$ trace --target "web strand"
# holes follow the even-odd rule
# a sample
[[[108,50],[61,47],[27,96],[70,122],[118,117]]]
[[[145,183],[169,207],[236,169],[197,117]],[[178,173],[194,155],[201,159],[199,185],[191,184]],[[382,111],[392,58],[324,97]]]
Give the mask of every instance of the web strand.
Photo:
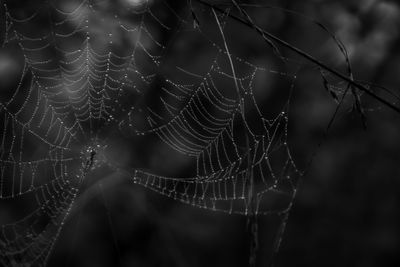
[[[16,46],[25,63],[16,85],[0,96],[0,201],[22,201],[30,208],[28,214],[12,216],[15,220],[2,223],[0,237],[0,263],[5,266],[28,265],[45,266],[67,218],[87,176],[100,165],[97,152],[90,150],[102,140],[105,145],[116,135],[132,140],[155,138],[165,147],[193,161],[192,174],[186,177],[163,175],[145,168],[127,166],[103,159],[107,166],[129,178],[134,183],[167,197],[198,208],[248,216],[255,222],[259,215],[278,215],[282,220],[280,230],[284,228],[297,191],[298,181],[303,172],[298,168],[292,155],[289,137],[289,120],[292,92],[297,81],[297,74],[281,68],[272,61],[259,65],[236,54],[230,40],[230,22],[228,10],[222,14],[193,5],[189,6],[169,1],[142,1],[138,6],[127,8],[123,5],[113,9],[108,1],[83,0],[66,6],[66,1],[44,1],[34,7],[24,8],[10,1],[4,1],[5,30],[2,49]],[[283,89],[286,99],[266,109],[258,99],[259,81],[266,78],[287,80],[289,85]],[[182,41],[185,47],[180,49],[190,49],[191,38],[205,47],[204,66],[199,67],[188,59],[177,62],[183,52],[175,51]],[[300,69],[305,63],[273,53],[279,62]],[[326,73],[321,73],[331,91],[335,93],[343,91],[344,84],[333,84]],[[40,30],[32,32],[27,25],[41,25]],[[276,236],[279,243],[282,235],[280,231]]]

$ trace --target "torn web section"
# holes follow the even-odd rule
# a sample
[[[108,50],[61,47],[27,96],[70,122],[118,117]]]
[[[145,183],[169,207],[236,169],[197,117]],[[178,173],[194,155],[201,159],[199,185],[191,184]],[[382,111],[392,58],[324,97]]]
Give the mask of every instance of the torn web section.
[[[291,200],[299,173],[291,157],[286,140],[287,120],[285,113],[281,113],[271,121],[260,118],[259,122],[266,124],[261,126],[263,131],[256,134],[252,133],[248,127],[249,120],[242,116],[241,111],[234,108],[230,117],[215,117],[219,113],[205,108],[206,104],[212,106],[209,99],[203,96],[196,96],[197,100],[189,104],[187,110],[184,110],[165,126],[152,130],[157,136],[173,149],[196,159],[196,163],[193,167],[196,171],[196,176],[188,179],[160,177],[147,172],[137,171],[134,176],[135,181],[158,192],[192,205],[213,210],[223,210],[230,213],[235,212],[247,215],[252,210],[257,213],[283,212]],[[248,107],[244,103],[252,100],[244,98],[242,107]]]
[[[231,45],[221,39],[221,29],[226,35],[234,32],[224,16],[218,15],[219,28],[213,13],[200,9],[198,16],[200,22],[206,23],[199,30],[189,23],[183,25],[185,36],[178,36],[169,46],[170,51],[176,51],[168,56],[179,60],[167,60],[169,67],[161,77],[157,90],[152,96],[154,101],[141,108],[147,120],[147,127],[140,129],[134,115],[121,123],[134,134],[157,137],[164,144],[174,151],[191,159],[191,175],[171,177],[142,169],[134,170],[132,176],[134,181],[157,192],[191,205],[211,210],[221,210],[229,213],[254,214],[285,213],[291,205],[296,189],[297,180],[300,174],[291,156],[287,140],[289,101],[289,92],[295,79],[293,75],[279,69],[273,60],[260,66],[239,56],[243,51],[236,53],[227,50]],[[279,101],[267,99],[273,103],[270,108],[261,109],[256,96],[265,84],[259,81],[267,78],[287,80],[287,87],[283,95],[278,96]]]

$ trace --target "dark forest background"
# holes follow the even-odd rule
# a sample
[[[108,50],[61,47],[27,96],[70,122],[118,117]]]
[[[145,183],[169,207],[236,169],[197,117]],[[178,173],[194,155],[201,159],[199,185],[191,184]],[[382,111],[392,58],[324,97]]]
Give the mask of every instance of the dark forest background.
[[[316,153],[306,175],[302,180],[283,235],[279,252],[272,253],[270,241],[276,232],[267,216],[258,218],[260,247],[257,257],[259,266],[266,266],[273,254],[275,266],[399,266],[400,262],[400,198],[400,140],[400,115],[366,96],[362,97],[367,119],[367,128],[363,129],[359,115],[351,110],[351,102],[342,108],[325,140],[323,134],[335,108],[335,103],[324,87],[322,77],[315,71],[304,70],[298,74],[290,111],[289,140],[300,169],[304,169],[311,156]],[[125,177],[116,173],[100,170],[90,175],[85,189],[66,222],[49,261],[49,266],[221,266],[248,266],[250,240],[246,217],[219,213],[182,204],[135,185]],[[398,92],[400,81],[400,5],[398,1],[366,0],[339,1],[327,0],[302,1],[286,0],[257,2],[296,11],[322,23],[340,38],[348,50],[355,79],[379,84]],[[326,33],[308,20],[277,9],[263,8],[249,8],[250,13],[260,26],[324,61],[330,66],[344,70],[340,53]],[[126,161],[144,157],[160,172],[170,172],[177,176],[185,171],[185,161],[180,158],[173,159],[165,150],[158,150],[156,144],[144,144],[137,148],[114,139]],[[237,56],[263,64],[263,54],[272,55],[270,47],[252,30],[237,24],[237,33],[229,35],[229,43]],[[196,63],[201,67],[203,58],[208,58],[213,51],[190,47],[192,40],[185,39],[179,61],[185,66]],[[287,90],[287,82],[271,82],[272,86],[262,93],[262,105],[268,105],[279,90]],[[0,80],[6,80],[14,70],[1,63],[14,58],[11,51],[0,51]],[[207,22],[198,14],[201,27],[207,27]],[[41,26],[32,24],[27,26],[33,31]],[[292,58],[299,58],[285,50],[281,50]],[[102,187],[92,186],[102,179]],[[26,1],[24,8],[29,8],[30,3]]]

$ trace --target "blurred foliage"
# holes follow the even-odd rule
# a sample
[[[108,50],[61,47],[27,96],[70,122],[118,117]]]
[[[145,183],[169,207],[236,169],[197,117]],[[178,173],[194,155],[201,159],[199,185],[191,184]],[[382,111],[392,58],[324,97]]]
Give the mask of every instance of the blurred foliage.
[[[368,126],[364,131],[358,115],[351,111],[349,102],[339,114],[321,147],[317,148],[335,108],[335,103],[324,88],[322,79],[315,70],[305,70],[298,73],[290,114],[291,146],[300,165],[304,168],[313,152],[317,151],[309,171],[302,181],[288,221],[279,252],[275,254],[275,266],[400,266],[399,224],[400,170],[398,166],[400,155],[400,130],[399,115],[366,97],[362,99],[365,106]],[[86,190],[68,219],[50,259],[48,266],[247,266],[249,251],[249,236],[245,217],[217,213],[184,205],[131,184],[114,173],[100,172],[91,174]],[[297,12],[322,23],[340,38],[348,49],[355,79],[383,85],[397,92],[400,84],[399,68],[400,56],[400,4],[396,1],[370,0],[335,1],[331,0],[271,1],[266,4]],[[339,51],[327,34],[308,20],[276,8],[247,7],[248,12],[262,28],[317,57],[333,67],[344,71],[345,63]],[[126,161],[136,165],[144,164],[160,172],[179,176],[186,174],[188,162],[168,152],[156,143],[148,144],[126,143],[122,140],[112,140],[125,152],[117,153],[118,161]],[[229,42],[234,54],[265,66],[274,60],[271,50],[254,31],[237,24],[229,32]],[[199,41],[189,36],[170,46],[168,60],[196,70],[204,67],[212,55]],[[0,89],[7,88],[21,69],[12,61],[19,62],[18,53],[11,48],[7,51],[0,51]],[[265,266],[272,255],[270,242],[275,231],[269,218],[261,217],[259,221],[261,247],[258,254],[259,266]],[[259,81],[267,90],[258,92],[262,106],[272,105],[284,93],[276,90],[287,90],[287,83],[276,78],[266,77]],[[90,185],[97,184],[98,176],[102,176],[105,202],[97,188]],[[122,1],[115,1],[115,9],[121,13],[126,12]],[[282,50],[283,55],[298,60],[302,60],[289,51]],[[198,14],[198,21],[202,27],[211,24]],[[131,5],[139,5],[140,1],[125,1]],[[41,25],[29,25],[33,31]]]

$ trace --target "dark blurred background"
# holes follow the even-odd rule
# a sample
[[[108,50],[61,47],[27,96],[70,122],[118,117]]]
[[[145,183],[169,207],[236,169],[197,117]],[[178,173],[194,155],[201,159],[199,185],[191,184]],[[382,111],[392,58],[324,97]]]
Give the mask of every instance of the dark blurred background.
[[[260,246],[257,257],[259,266],[267,266],[273,254],[275,266],[400,266],[399,204],[400,178],[399,162],[400,156],[400,115],[367,96],[362,97],[368,126],[364,130],[359,114],[351,111],[351,102],[344,103],[325,139],[324,132],[335,109],[335,103],[324,87],[320,73],[312,68],[304,68],[298,72],[290,110],[289,143],[300,169],[308,171],[301,180],[296,199],[290,213],[279,251],[274,254],[268,241],[276,232],[267,216],[258,218]],[[49,266],[248,266],[250,236],[246,217],[209,211],[182,204],[135,185],[125,176],[108,170],[93,172],[88,179],[85,189],[73,209],[50,257]],[[400,77],[399,67],[400,57],[400,4],[396,1],[370,0],[336,1],[328,0],[286,1],[255,1],[251,3],[271,5],[300,13],[323,24],[342,40],[348,51],[355,79],[379,84],[399,93]],[[312,21],[282,10],[259,7],[246,9],[260,26],[343,72],[345,68],[343,57],[331,38]],[[164,149],[158,149],[157,144],[142,144],[137,148],[133,147],[134,142],[125,145],[123,139],[113,138],[121,152],[121,159],[135,166],[144,161],[159,172],[179,176],[187,170],[185,159],[172,156]],[[231,21],[232,29],[227,36],[234,54],[251,62],[267,66],[274,55],[269,47],[254,31]],[[191,69],[207,69],[215,51],[200,47],[192,37],[181,37],[179,42],[170,42],[166,63],[180,60],[178,65]],[[280,89],[283,95],[288,93],[287,79],[270,78],[274,80],[259,82],[268,89],[259,93],[261,106],[269,105]],[[0,79],[4,79],[9,73],[18,72],[18,64],[13,62],[13,51],[3,49],[0,54]],[[201,27],[211,27],[213,23],[202,20],[202,9],[197,6],[197,15]],[[281,52],[294,60],[304,61],[283,47]],[[291,73],[297,64],[288,64],[286,71]],[[142,1],[124,0],[130,5],[138,5]],[[115,9],[121,8],[121,1],[115,1]],[[29,25],[30,29],[40,28],[40,25]],[[170,160],[178,167],[171,170]],[[185,0],[174,8],[187,5]],[[312,163],[308,169],[307,164],[312,157]],[[28,2],[21,9],[30,7]]]

